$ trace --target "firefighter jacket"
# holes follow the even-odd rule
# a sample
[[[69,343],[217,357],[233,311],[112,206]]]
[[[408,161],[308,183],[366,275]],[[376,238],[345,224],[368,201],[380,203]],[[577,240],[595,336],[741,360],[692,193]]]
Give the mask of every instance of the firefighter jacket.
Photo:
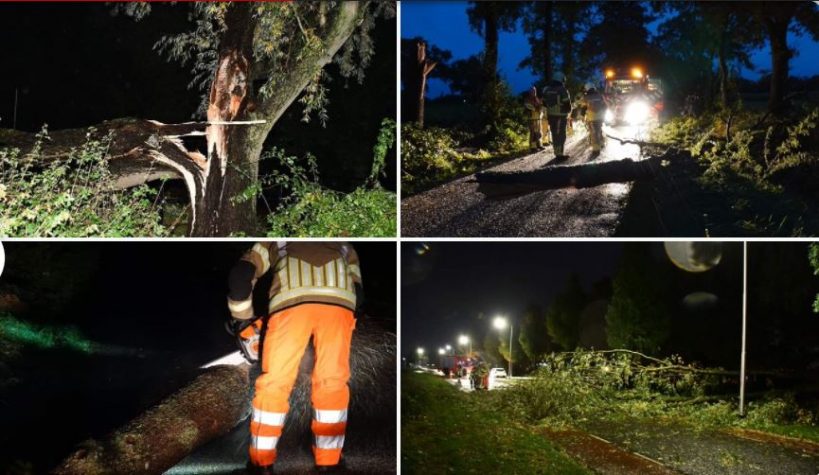
[[[604,96],[600,93],[596,91],[590,91],[592,92],[585,93],[581,102],[581,106],[585,111],[585,120],[590,122],[603,121],[606,109],[606,102]]]
[[[548,116],[561,116],[566,117],[572,111],[572,105],[569,91],[560,83],[554,82],[545,88],[542,95],[542,100]]]
[[[542,117],[542,112],[543,106],[541,100],[535,96],[527,95],[527,96],[524,102],[524,105],[528,112],[530,120],[540,120]]]
[[[259,242],[247,251],[231,272],[228,305],[233,317],[244,321],[253,317],[252,292],[257,280],[270,270],[273,276],[269,294],[268,314],[272,314],[301,303],[317,303],[337,305],[356,311],[356,286],[362,285],[358,256],[350,243],[339,242],[272,242]]]

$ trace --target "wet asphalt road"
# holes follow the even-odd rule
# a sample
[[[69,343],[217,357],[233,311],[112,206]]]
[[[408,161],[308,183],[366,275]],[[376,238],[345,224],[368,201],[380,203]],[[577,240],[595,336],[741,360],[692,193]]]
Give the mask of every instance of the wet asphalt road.
[[[590,188],[547,190],[509,198],[487,200],[480,192],[472,174],[403,200],[401,204],[402,235],[412,237],[603,237],[614,234],[631,188],[631,183],[613,183]],[[591,161],[598,162],[639,157],[639,151],[636,145],[623,145],[609,139],[601,155],[592,161],[585,131],[569,139],[565,151],[571,158],[559,165],[576,165]],[[513,171],[534,170],[547,166],[555,166],[551,145],[546,150],[489,168],[493,171]],[[611,129],[607,127],[603,131],[622,138],[630,138],[635,132],[621,128]]]
[[[247,461],[248,445],[248,424],[244,422],[227,435],[200,448],[165,473],[165,475],[193,475],[242,473]],[[340,473],[352,473],[365,475],[390,474],[396,473],[396,454],[394,442],[387,440],[383,437],[373,438],[349,436],[354,427],[350,427],[344,450],[345,471]],[[277,474],[315,474],[313,457],[310,448],[310,439],[303,437],[294,438],[285,436],[280,442],[278,449],[279,454],[275,468]]]
[[[819,475],[819,453],[737,437],[726,433],[709,430],[700,431],[680,425],[635,423],[610,423],[596,422],[589,425],[586,429],[618,446],[651,458],[682,473],[696,475]]]

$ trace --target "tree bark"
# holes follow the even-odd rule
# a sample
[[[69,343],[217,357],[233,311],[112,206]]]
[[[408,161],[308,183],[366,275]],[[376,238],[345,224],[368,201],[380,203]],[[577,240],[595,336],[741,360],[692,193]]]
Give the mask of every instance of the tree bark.
[[[116,475],[120,474],[139,475],[161,474],[196,448],[213,439],[228,432],[247,415],[249,408],[249,365],[236,366],[218,366],[202,374],[189,385],[132,421],[102,441],[91,440],[84,442],[80,448],[64,460],[52,473],[58,475]]]
[[[319,51],[304,55],[299,62],[277,79],[278,88],[266,98],[259,98],[251,86],[254,69],[252,48],[256,24],[252,14],[253,4],[237,2],[231,5],[225,17],[226,28],[220,40],[217,65],[210,92],[207,123],[169,124],[137,119],[117,119],[98,125],[92,137],[98,139],[110,132],[115,136],[109,151],[110,168],[114,179],[112,187],[122,189],[138,185],[151,180],[177,178],[184,179],[189,191],[192,212],[191,236],[225,236],[239,232],[255,234],[256,214],[256,199],[236,200],[258,180],[258,164],[265,139],[274,125],[353,33],[366,9],[367,2],[342,2],[335,15],[328,17],[322,31],[323,47]],[[87,128],[52,132],[39,155],[47,160],[67,157],[71,149],[85,142]],[[0,146],[19,147],[27,155],[33,150],[36,139],[34,135],[13,131],[0,130]],[[207,143],[207,155],[185,149],[181,137],[203,136]]]
[[[215,366],[207,370],[190,384],[103,439],[86,441],[52,472],[58,475],[160,475],[207,442],[228,433],[248,415],[251,401],[249,365],[242,364],[237,366]],[[350,357],[350,419],[358,422],[362,428],[376,424],[386,433],[395,432],[391,425],[395,420],[396,336],[364,319],[353,333]],[[311,376],[314,366],[315,354],[311,344],[301,360],[298,375],[290,397],[291,407],[285,427],[285,437],[308,434],[311,426]]]
[[[792,54],[788,48],[787,37],[787,30],[792,16],[783,14],[782,16],[765,17],[765,24],[768,34],[771,47],[772,69],[770,89],[770,95],[768,105],[768,111],[774,113],[779,110],[782,105],[786,87],[786,83],[789,75],[789,61]]]
[[[411,77],[409,86],[411,91],[411,97],[413,98],[412,111],[415,122],[422,128],[424,124],[425,104],[425,98],[427,78],[438,63],[429,59],[426,57],[426,43],[422,41],[418,41],[414,43],[416,51],[415,60],[406,65],[409,71]]]
[[[536,4],[540,7],[540,11],[543,37],[543,61],[544,81],[549,82],[553,75],[553,64],[551,52],[553,17],[553,11],[554,7],[551,1],[543,1]],[[563,43],[569,43],[572,42],[568,40]]]
[[[722,107],[729,107],[728,88],[728,76],[727,53],[728,42],[730,41],[729,34],[729,21],[726,15],[721,18],[723,21],[722,25],[722,30],[720,34],[720,42],[718,52],[718,57],[720,80],[720,101]]]

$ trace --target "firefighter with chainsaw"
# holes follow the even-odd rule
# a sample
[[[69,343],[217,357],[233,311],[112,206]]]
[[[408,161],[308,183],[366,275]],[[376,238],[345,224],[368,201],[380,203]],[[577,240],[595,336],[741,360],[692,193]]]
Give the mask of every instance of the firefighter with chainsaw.
[[[584,120],[587,126],[592,152],[592,157],[598,156],[604,144],[604,138],[602,129],[607,105],[606,101],[603,95],[593,83],[589,82],[584,86],[585,92],[580,104],[581,109],[585,111],[585,115]]]
[[[261,375],[256,379],[250,427],[251,436],[248,471],[255,474],[271,474],[277,457],[276,445],[281,436],[289,406],[288,402],[305,348],[312,337],[315,354],[311,394],[313,410],[312,431],[314,435],[313,452],[317,471],[332,472],[342,467],[341,454],[346,429],[350,371],[349,365],[351,340],[356,321],[355,316],[362,302],[362,281],[357,254],[350,244],[339,242],[271,242],[256,243],[232,269],[230,275],[228,303],[232,318],[228,326],[237,337],[245,357],[252,362],[261,359]],[[269,294],[268,317],[254,318],[252,295],[255,282],[269,271],[273,277]]]
[[[546,109],[548,122],[555,156],[556,159],[565,159],[569,157],[564,154],[564,147],[566,139],[566,131],[568,124],[568,119],[572,109],[572,105],[570,95],[565,85],[565,78],[563,74],[558,72],[553,75],[552,79],[544,89],[542,97],[543,104]]]
[[[543,105],[541,99],[537,97],[537,89],[534,85],[528,93],[524,101],[524,105],[527,111],[529,122],[529,143],[531,151],[538,151],[543,148],[542,139],[543,135],[542,128]]]

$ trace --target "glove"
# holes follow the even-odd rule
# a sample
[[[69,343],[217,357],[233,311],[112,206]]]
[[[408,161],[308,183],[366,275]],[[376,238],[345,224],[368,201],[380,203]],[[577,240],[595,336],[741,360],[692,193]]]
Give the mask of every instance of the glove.
[[[263,322],[263,318],[258,318],[251,321],[245,321],[234,319],[226,323],[226,328],[229,333],[236,338],[237,344],[242,354],[249,363],[254,364],[259,360],[259,354],[261,334],[261,330]]]

